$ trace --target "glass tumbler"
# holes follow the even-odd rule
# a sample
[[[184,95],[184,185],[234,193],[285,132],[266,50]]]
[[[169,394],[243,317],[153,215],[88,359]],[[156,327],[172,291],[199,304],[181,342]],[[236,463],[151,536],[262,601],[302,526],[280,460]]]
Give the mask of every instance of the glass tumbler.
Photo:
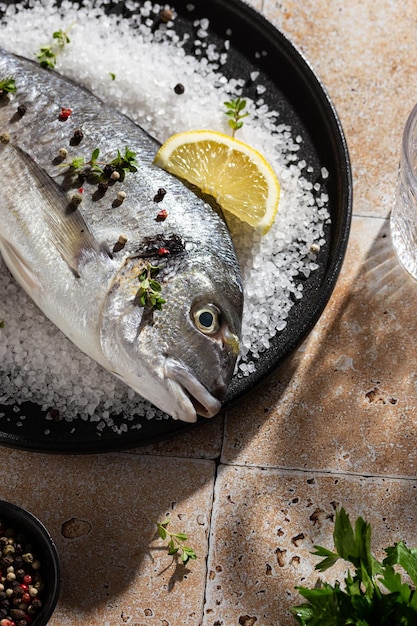
[[[403,133],[399,167],[394,204],[390,219],[391,237],[393,246],[399,261],[412,277],[417,279],[417,104],[411,112],[407,120]]]

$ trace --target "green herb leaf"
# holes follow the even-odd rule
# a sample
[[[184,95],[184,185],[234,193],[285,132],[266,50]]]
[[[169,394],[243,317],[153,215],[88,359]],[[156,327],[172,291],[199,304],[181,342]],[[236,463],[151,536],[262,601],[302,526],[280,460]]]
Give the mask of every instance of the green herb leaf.
[[[70,40],[68,36],[68,32],[61,29],[54,32],[52,36],[53,42],[52,44],[41,46],[39,50],[36,54],[36,56],[41,66],[46,69],[53,69],[56,65],[58,55],[62,52],[66,45],[70,43]],[[71,25],[68,30],[73,27]]]
[[[93,166],[98,159],[100,152],[99,148],[95,148],[92,153],[90,161],[91,166],[92,164]]]
[[[79,169],[83,167],[85,165],[85,161],[84,157],[75,157],[71,162],[71,167],[75,169]]]
[[[138,291],[136,295],[136,299],[140,305],[144,307],[147,306],[154,310],[162,310],[162,305],[166,303],[165,299],[160,296],[162,288],[161,284],[154,278],[159,274],[160,267],[148,263],[139,275],[138,277],[140,284]]]
[[[359,516],[353,528],[343,507],[336,515],[334,531],[333,535],[336,553],[316,545],[314,554],[325,558],[315,567],[321,571],[326,570],[341,557],[354,566],[353,572],[348,569],[344,582],[344,590],[337,580],[334,585],[320,582],[312,589],[302,587],[298,588],[300,595],[308,602],[292,608],[291,612],[297,621],[304,626],[414,626],[417,622],[417,595],[414,589],[401,580],[400,574],[394,570],[394,566],[401,566],[410,577],[414,584],[417,579],[417,550],[408,548],[401,542],[385,550],[387,555],[382,563],[376,560],[371,551],[371,527]],[[389,592],[383,593],[382,586]]]
[[[109,72],[109,74],[111,78],[112,82],[113,81],[116,79],[116,74],[112,72]]]
[[[393,546],[386,549],[387,556],[383,562],[386,565],[399,565],[407,572],[416,587],[417,585],[417,549],[410,550],[402,541]]]
[[[0,323],[0,329],[2,329],[5,327],[5,323],[4,320],[1,320]]]
[[[232,131],[232,136],[234,137],[237,130],[243,127],[243,123],[241,120],[250,114],[247,112],[243,112],[246,107],[247,103],[246,99],[238,97],[237,99],[224,102],[224,106],[226,107],[225,115],[229,117],[228,124]]]
[[[121,154],[120,150],[117,151],[117,157],[110,162],[116,169],[121,170],[127,172],[137,172],[138,164],[136,160],[136,153],[131,150],[127,147],[125,147],[124,155]]]
[[[159,524],[158,525],[158,533],[160,537],[164,540],[166,539],[167,535],[166,529]]]
[[[321,557],[325,557],[322,561],[315,566],[315,569],[323,572],[334,565],[339,558],[340,558],[338,554],[319,546],[314,546],[315,550],[312,554]]]
[[[188,535],[184,533],[180,532],[175,533],[168,530],[167,527],[170,521],[168,518],[163,522],[158,522],[156,523],[159,536],[163,539],[169,538],[167,547],[168,549],[168,555],[179,555],[182,563],[184,565],[191,559],[196,559],[197,555],[194,549],[181,543],[188,539]]]
[[[17,89],[15,82],[15,80],[12,76],[8,76],[1,80],[0,81],[0,96],[4,94],[5,93],[16,93]]]

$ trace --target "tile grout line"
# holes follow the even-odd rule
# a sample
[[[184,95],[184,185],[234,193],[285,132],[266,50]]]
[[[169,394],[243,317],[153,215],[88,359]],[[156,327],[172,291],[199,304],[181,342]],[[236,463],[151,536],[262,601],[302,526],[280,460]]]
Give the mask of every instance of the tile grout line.
[[[216,495],[216,489],[219,471],[219,468],[223,465],[221,461],[223,450],[225,435],[225,419],[223,419],[222,425],[221,444],[218,456],[212,459],[215,463],[215,470],[213,484],[210,517],[208,527],[207,547],[206,566],[206,571],[204,585],[204,594],[202,606],[202,612],[200,625],[202,626],[204,622],[205,614],[207,603],[208,584],[209,576],[209,567],[210,553],[212,545],[212,530],[213,518]]]
[[[348,478],[382,479],[404,481],[417,481],[417,475],[413,476],[384,474],[379,474],[352,472],[346,472],[335,470],[306,469],[295,467],[291,468],[280,466],[266,466],[251,464],[220,462],[218,466],[234,467],[242,469],[257,469],[263,471],[278,471],[290,474],[311,474],[327,476],[347,477]]]

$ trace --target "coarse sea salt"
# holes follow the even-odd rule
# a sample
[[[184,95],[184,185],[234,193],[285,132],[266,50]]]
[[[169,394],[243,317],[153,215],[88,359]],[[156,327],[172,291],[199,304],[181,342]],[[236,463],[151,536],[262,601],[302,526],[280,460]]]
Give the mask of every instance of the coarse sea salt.
[[[131,17],[122,19],[115,14],[106,15],[106,1],[74,3],[64,0],[58,8],[52,0],[38,0],[19,7],[0,1],[1,22],[0,45],[15,53],[32,58],[42,45],[49,41],[53,32],[70,27],[70,43],[58,57],[56,70],[81,84],[133,119],[162,143],[173,133],[199,128],[214,129],[229,133],[223,101],[243,94],[245,82],[241,77],[230,78],[222,75],[222,65],[227,61],[228,41],[221,50],[206,42],[209,29],[208,19],[196,21],[196,39],[193,50],[206,50],[197,57],[185,52],[184,45],[188,37],[175,31],[175,19],[154,29],[155,17],[164,6],[145,1],[138,11],[137,2],[124,2],[133,12]],[[269,347],[271,339],[286,327],[288,315],[295,301],[303,297],[303,277],[307,277],[318,268],[316,256],[324,242],[324,229],[329,220],[328,197],[317,182],[313,184],[303,177],[303,171],[312,172],[312,166],[297,156],[304,139],[298,134],[294,137],[290,126],[280,121],[279,111],[271,110],[261,97],[255,101],[247,99],[248,117],[238,137],[264,154],[275,170],[281,185],[279,213],[271,230],[262,238],[236,219],[230,217],[229,224],[241,266],[245,292],[242,345],[235,376],[248,376],[256,370],[256,362]],[[46,411],[52,409],[69,422],[77,420],[96,422],[98,435],[107,428],[118,434],[141,427],[138,418],[167,419],[163,413],[145,401],[75,347],[38,309],[14,281],[0,257],[0,358],[0,405],[17,404],[30,400]],[[185,93],[179,97],[173,93],[176,83],[186,84]],[[111,416],[123,414],[123,422],[118,427]],[[251,72],[251,79],[255,84],[260,72]],[[266,90],[260,83],[256,89],[259,96]],[[324,166],[321,171],[323,180],[330,175]]]

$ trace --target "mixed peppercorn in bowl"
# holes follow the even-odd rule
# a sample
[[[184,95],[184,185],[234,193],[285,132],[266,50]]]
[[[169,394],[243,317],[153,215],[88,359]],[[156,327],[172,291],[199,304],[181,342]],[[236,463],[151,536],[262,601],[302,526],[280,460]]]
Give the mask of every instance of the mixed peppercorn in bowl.
[[[52,614],[58,599],[60,587],[60,569],[58,556],[55,544],[47,529],[34,515],[14,504],[0,500],[0,626],[46,626]]]

